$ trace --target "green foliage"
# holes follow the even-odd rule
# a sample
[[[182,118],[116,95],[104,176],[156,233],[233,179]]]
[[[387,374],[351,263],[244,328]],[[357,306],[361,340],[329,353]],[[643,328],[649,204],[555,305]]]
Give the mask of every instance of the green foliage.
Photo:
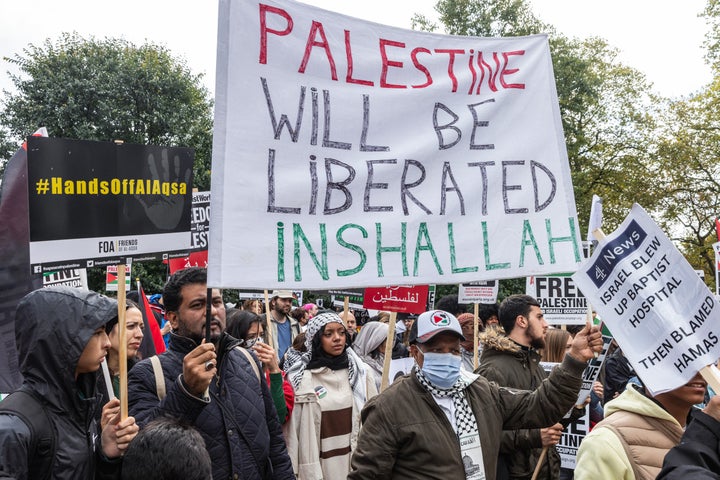
[[[6,92],[0,121],[16,139],[23,138],[44,125],[51,136],[103,141],[121,140],[131,143],[192,147],[196,150],[195,187],[208,190],[212,136],[212,103],[208,92],[201,84],[201,76],[193,74],[182,59],[174,57],[166,47],[150,44],[138,46],[121,39],[85,39],[76,35],[64,34],[55,42],[48,40],[41,46],[31,45],[8,60],[19,68],[21,74],[10,74],[17,93]]]
[[[6,129],[0,125],[0,180],[4,173],[6,164],[18,148],[17,144],[11,140],[10,136]]]
[[[130,274],[131,280],[130,290],[136,290],[136,279],[140,280],[144,292],[148,295],[156,293],[162,293],[164,285],[169,273],[167,265],[159,261],[148,261],[150,262],[135,263],[132,265]],[[106,269],[99,267],[87,268],[88,281],[89,289],[101,293],[107,294],[106,289]]]
[[[717,241],[714,219],[720,214],[720,165],[717,160],[720,155],[720,115],[717,110],[720,105],[720,78],[716,78],[711,84],[696,95],[672,103],[667,111],[658,156],[662,166],[662,178],[667,185],[668,193],[662,202],[664,222],[674,225],[671,233],[688,260],[695,268],[704,270],[706,282],[714,287],[715,273],[713,243]]]

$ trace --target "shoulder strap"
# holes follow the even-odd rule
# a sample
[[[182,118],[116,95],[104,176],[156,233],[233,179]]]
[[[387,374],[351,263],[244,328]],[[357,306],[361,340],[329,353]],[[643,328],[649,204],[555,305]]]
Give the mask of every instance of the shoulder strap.
[[[159,400],[163,400],[166,395],[166,389],[164,375],[160,361],[159,357],[155,355],[149,358],[152,366],[156,384],[156,390]]]
[[[641,473],[638,468],[626,439],[622,433],[622,431],[610,423],[600,426],[602,428],[607,428],[613,432],[619,440],[625,452],[626,456],[632,467],[634,478],[638,479],[643,478]]]
[[[4,399],[0,404],[0,411],[17,416],[27,425],[31,435],[30,446],[28,450],[28,478],[37,479],[50,479],[52,463],[55,457],[56,443],[55,433],[50,419],[41,401],[29,392],[18,390]]]
[[[246,357],[248,361],[251,365],[255,374],[260,382],[262,382],[262,378],[256,362],[255,360],[249,352],[245,348],[238,346],[234,347],[241,352]]]

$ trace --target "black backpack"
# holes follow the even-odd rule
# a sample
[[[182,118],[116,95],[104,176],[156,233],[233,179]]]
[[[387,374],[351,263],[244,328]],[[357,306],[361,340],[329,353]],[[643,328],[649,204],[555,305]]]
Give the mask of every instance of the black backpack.
[[[27,426],[30,431],[31,437],[28,453],[28,478],[42,480],[51,478],[51,467],[54,459],[57,442],[50,418],[47,413],[41,400],[31,393],[19,389],[0,402],[0,414],[11,414],[20,418]]]

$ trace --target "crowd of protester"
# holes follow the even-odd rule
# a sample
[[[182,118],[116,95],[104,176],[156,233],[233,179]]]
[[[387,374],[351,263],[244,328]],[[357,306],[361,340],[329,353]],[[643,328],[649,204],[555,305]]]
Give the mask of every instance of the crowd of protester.
[[[141,305],[128,299],[125,306],[129,415],[120,418],[120,342],[116,301],[96,293],[61,287],[34,291],[18,306],[16,335],[23,386],[0,404],[0,478],[245,479],[529,479],[720,479],[720,403],[699,375],[682,388],[652,396],[618,347],[611,352],[587,402],[576,405],[585,365],[603,346],[598,327],[549,327],[538,302],[528,295],[512,295],[498,304],[480,304],[478,319],[453,294],[439,299],[435,309],[416,315],[398,315],[394,337],[389,337],[389,313],[323,309],[312,303],[295,306],[292,291],[273,290],[267,304],[254,298],[226,306],[220,290],[213,289],[209,309],[206,270],[192,267],[172,274],[161,294],[149,298],[168,344],[167,352],[140,360],[138,353],[146,332]],[[580,421],[588,408],[591,430],[581,444],[574,469],[562,467],[557,447],[563,432]],[[407,358],[414,367],[381,392],[387,350],[395,360]],[[210,341],[206,341],[206,312],[210,312]],[[108,375],[99,373],[104,359]]]

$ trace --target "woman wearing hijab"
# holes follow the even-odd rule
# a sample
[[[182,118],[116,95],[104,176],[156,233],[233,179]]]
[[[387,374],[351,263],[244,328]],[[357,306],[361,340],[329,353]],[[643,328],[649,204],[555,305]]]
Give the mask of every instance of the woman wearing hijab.
[[[343,322],[335,312],[324,311],[310,319],[306,333],[307,352],[289,369],[288,376],[296,392],[295,408],[285,430],[287,446],[298,480],[345,478],[350,470],[350,457],[355,446],[360,423],[360,412],[366,401],[377,394],[374,378],[368,367],[347,344],[347,331]]]
[[[376,322],[369,322],[361,329],[351,347],[360,358],[364,362],[370,367],[370,371],[373,375],[377,390],[379,391],[382,377],[384,359],[384,355],[389,328],[386,323]]]

